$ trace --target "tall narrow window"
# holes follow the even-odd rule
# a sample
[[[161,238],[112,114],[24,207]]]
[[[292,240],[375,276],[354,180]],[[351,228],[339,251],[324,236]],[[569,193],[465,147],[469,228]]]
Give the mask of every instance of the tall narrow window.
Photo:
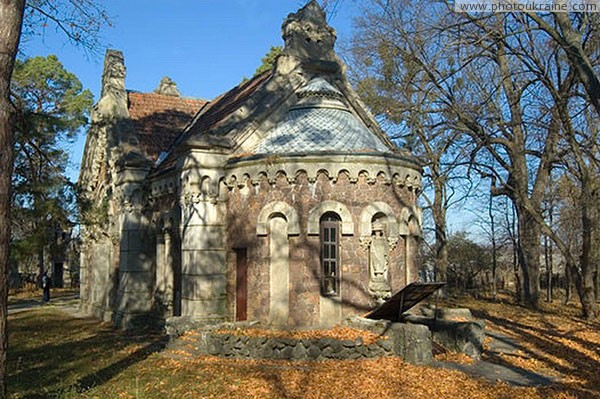
[[[335,213],[331,212],[327,212],[320,218],[320,238],[321,278],[321,290],[323,295],[328,296],[334,296],[339,295],[340,269],[339,258],[340,217]]]

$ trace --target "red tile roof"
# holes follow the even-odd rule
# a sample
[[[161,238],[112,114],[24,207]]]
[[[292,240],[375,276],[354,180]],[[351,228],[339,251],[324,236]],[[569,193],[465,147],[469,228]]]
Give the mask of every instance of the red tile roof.
[[[141,149],[153,160],[156,160],[160,153],[167,150],[171,144],[179,135],[196,114],[208,101],[202,100],[185,98],[152,93],[128,92],[128,105],[130,117],[138,134]]]

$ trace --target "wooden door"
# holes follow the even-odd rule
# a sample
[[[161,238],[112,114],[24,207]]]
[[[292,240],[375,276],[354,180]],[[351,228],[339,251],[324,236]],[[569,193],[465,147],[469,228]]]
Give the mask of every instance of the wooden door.
[[[246,248],[235,249],[236,257],[236,321],[242,321],[247,320],[247,252]]]

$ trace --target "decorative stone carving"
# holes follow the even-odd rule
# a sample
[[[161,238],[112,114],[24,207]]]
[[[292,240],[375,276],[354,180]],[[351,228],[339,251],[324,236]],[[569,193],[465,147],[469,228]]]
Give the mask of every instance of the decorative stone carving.
[[[384,234],[390,239],[399,236],[398,222],[398,218],[396,217],[394,209],[387,203],[380,201],[376,201],[366,206],[362,211],[360,217],[360,235],[363,237],[370,237],[372,233],[372,221],[374,216],[379,213],[386,215],[386,224],[387,228]]]
[[[368,251],[371,245],[372,239],[372,237],[370,236],[363,236],[359,238],[359,240],[361,249]]]
[[[373,234],[369,249],[369,292],[376,301],[382,302],[391,296],[391,289],[388,277],[388,273],[390,245],[383,233],[383,228],[374,226]]]
[[[386,238],[388,239],[389,250],[390,252],[394,250],[395,249],[398,242],[398,237],[396,236],[394,237],[390,237]]]
[[[336,39],[336,31],[326,23],[325,14],[317,2],[313,0],[297,12],[289,14],[282,26],[282,37],[285,43],[285,53],[299,58],[319,60],[326,60],[335,61],[336,57],[333,50]]]
[[[164,76],[161,80],[158,87],[154,91],[155,93],[164,95],[175,96],[180,96],[180,92],[178,90],[177,85],[170,77]]]
[[[247,175],[254,185],[259,183],[262,175],[269,179],[275,178],[278,173],[284,173],[289,183],[293,183],[296,176],[301,172],[305,174],[309,183],[314,183],[319,173],[325,171],[329,179],[334,182],[342,171],[346,175],[351,183],[358,183],[360,173],[366,173],[368,177],[387,172],[395,177],[394,184],[401,186],[405,185],[399,176],[415,176],[415,182],[419,173],[418,165],[406,157],[388,155],[384,156],[357,153],[345,155],[330,155],[325,159],[321,156],[310,154],[304,155],[300,158],[292,156],[281,156],[267,165],[263,158],[247,157],[237,158],[226,166],[226,182],[232,188],[232,177]],[[377,178],[372,178],[369,182],[373,185],[377,183]]]
[[[122,118],[128,117],[127,98],[127,93],[125,87],[125,79],[126,69],[124,63],[124,58],[121,51],[113,50],[107,50],[105,58],[102,82],[101,99],[94,107],[92,114],[92,122],[99,122],[103,119]]]

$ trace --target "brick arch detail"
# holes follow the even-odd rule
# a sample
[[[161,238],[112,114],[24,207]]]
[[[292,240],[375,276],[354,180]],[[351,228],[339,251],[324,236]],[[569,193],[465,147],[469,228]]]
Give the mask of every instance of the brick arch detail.
[[[256,233],[259,236],[266,236],[268,233],[268,224],[270,217],[274,214],[281,214],[286,218],[288,229],[287,235],[299,235],[300,231],[299,220],[297,211],[292,206],[285,202],[281,201],[275,201],[267,204],[263,207],[259,214],[258,219]]]
[[[327,212],[334,212],[340,216],[342,228],[341,229],[342,235],[354,235],[354,223],[351,214],[346,205],[343,204],[337,201],[328,200],[320,203],[309,211],[308,220],[308,235],[319,235],[319,223],[322,215]]]
[[[400,235],[398,218],[396,216],[392,207],[386,203],[378,201],[379,202],[374,202],[366,206],[362,211],[360,217],[360,224],[359,228],[361,237],[367,237],[371,236],[372,230],[371,222],[374,215],[378,213],[382,213],[386,215],[388,219],[387,237],[396,237]]]

